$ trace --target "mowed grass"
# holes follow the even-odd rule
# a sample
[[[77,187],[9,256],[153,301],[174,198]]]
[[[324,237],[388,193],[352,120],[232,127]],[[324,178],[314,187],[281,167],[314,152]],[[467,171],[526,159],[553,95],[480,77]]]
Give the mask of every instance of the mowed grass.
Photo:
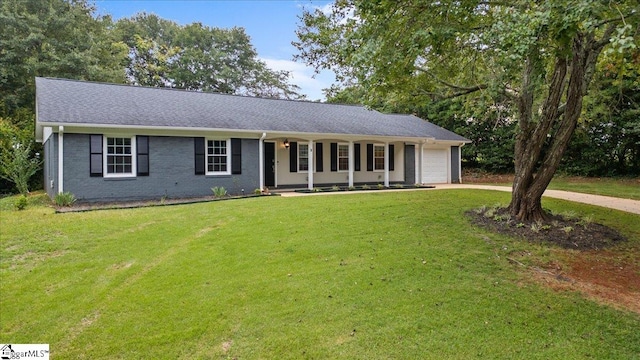
[[[640,178],[628,178],[624,179],[612,178],[589,178],[556,176],[549,185],[549,189],[569,191],[608,196],[640,200]]]
[[[49,208],[33,206],[24,211],[1,211],[0,284],[0,343],[48,343],[54,359],[179,359],[208,358],[267,359],[451,359],[484,358],[562,359],[605,358],[631,359],[640,357],[640,316],[594,303],[573,292],[558,293],[534,283],[505,257],[525,251],[540,259],[550,255],[547,248],[500,236],[472,226],[462,214],[470,208],[508,202],[508,194],[488,191],[438,190],[282,198],[274,197],[163,207],[56,214]],[[640,216],[545,198],[544,207],[559,211],[573,210],[620,229],[636,247],[640,239]]]

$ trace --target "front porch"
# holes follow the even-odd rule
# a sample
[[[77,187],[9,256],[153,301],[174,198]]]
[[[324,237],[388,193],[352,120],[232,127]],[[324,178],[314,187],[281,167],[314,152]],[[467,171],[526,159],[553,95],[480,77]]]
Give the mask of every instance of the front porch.
[[[335,186],[349,188],[363,185],[388,188],[396,184],[408,185],[423,184],[433,169],[427,169],[424,154],[428,154],[425,149],[435,147],[443,152],[439,171],[445,174],[445,178],[437,179],[439,183],[451,182],[450,173],[452,155],[459,158],[459,151],[452,153],[449,144],[437,144],[429,139],[417,143],[415,138],[404,141],[392,141],[382,138],[360,139],[348,138],[314,139],[310,140],[297,137],[280,137],[269,138],[265,135],[261,140],[260,151],[261,176],[260,183],[262,189],[267,188],[271,191],[305,188],[311,190],[318,188]],[[459,165],[459,159],[455,159],[454,163]]]

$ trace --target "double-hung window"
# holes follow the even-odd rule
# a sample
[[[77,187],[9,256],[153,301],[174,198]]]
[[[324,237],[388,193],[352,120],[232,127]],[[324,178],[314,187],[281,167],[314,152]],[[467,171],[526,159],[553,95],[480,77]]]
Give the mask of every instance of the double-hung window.
[[[230,141],[227,139],[223,140],[207,140],[207,145],[206,170],[207,175],[226,175],[231,174],[230,167],[230,158],[231,154],[230,147]]]
[[[309,148],[308,144],[298,144],[298,171],[308,171],[309,169]]]
[[[385,146],[381,144],[377,144],[375,145],[374,146],[374,171],[381,171],[385,170]]]
[[[136,164],[136,151],[135,136],[131,137],[112,137],[104,136],[104,147],[106,150],[104,153],[104,177],[120,177],[135,176]]]
[[[338,166],[338,171],[348,171],[349,169],[349,145],[347,144],[338,144],[337,152]]]

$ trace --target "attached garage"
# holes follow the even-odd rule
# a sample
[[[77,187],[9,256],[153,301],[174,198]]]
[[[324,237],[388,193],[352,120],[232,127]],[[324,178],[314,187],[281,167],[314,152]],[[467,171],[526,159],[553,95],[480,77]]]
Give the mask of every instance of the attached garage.
[[[449,150],[445,148],[446,149],[423,149],[422,179],[423,183],[429,184],[448,183],[449,181]]]

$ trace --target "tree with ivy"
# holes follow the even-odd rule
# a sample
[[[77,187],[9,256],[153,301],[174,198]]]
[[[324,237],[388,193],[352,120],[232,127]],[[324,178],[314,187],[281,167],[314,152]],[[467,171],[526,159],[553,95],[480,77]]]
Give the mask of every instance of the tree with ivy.
[[[557,169],[573,134],[583,109],[583,101],[595,72],[598,59],[603,50],[624,53],[637,47],[639,17],[637,1],[557,0],[535,2],[526,0],[502,1],[466,0],[428,2],[407,0],[336,0],[329,12],[308,8],[303,14],[297,31],[298,41],[293,42],[300,52],[295,57],[319,69],[332,68],[342,80],[354,82],[365,89],[365,100],[375,104],[375,99],[382,97],[417,103],[484,94],[490,98],[505,98],[517,122],[514,150],[515,177],[509,211],[517,221],[542,221],[548,218],[541,205],[541,198]]]

